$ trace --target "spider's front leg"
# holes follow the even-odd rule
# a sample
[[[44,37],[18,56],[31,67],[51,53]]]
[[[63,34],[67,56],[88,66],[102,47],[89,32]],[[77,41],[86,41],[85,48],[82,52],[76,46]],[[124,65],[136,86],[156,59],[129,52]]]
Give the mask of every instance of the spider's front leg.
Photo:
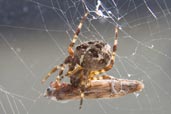
[[[60,77],[62,75],[66,65],[64,64],[60,64],[62,65],[56,66],[49,72],[48,73],[42,80],[42,82],[41,80],[42,84],[55,72],[60,69],[59,74]]]
[[[69,76],[75,75],[75,74],[83,69],[79,64],[74,70],[69,70],[65,76],[71,77]]]
[[[60,65],[55,66],[49,73],[48,71],[48,74],[43,78],[41,82],[44,83],[52,74],[58,70],[60,70],[58,75],[56,79],[60,82],[60,81],[64,76],[62,75],[64,70],[66,66],[67,65],[71,65],[72,62],[76,63],[76,61],[73,57],[69,56],[64,60],[64,63]],[[72,66],[72,67],[71,66],[69,70],[70,71],[74,70],[72,69],[73,66],[74,69],[75,65],[74,63]],[[67,76],[68,72],[67,74],[65,76]]]

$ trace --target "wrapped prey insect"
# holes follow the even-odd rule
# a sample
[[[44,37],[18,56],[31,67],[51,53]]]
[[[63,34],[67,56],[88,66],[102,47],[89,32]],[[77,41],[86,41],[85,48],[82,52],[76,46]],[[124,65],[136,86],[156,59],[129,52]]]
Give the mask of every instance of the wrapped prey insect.
[[[116,78],[107,76],[107,78],[105,79],[106,76],[101,76],[105,78],[103,79],[99,79],[91,80],[90,83],[89,87],[86,88],[84,94],[84,98],[87,99],[96,99],[103,98],[101,99],[112,98],[116,98],[130,94],[136,92],[142,91],[143,87],[144,89],[144,84],[140,81],[135,80],[121,79]],[[55,82],[51,82],[50,85],[45,92],[44,96],[53,100],[59,101],[72,100],[79,100],[80,98],[80,88],[76,87],[74,87],[69,83],[64,83],[66,82],[60,83],[57,81],[53,81]]]

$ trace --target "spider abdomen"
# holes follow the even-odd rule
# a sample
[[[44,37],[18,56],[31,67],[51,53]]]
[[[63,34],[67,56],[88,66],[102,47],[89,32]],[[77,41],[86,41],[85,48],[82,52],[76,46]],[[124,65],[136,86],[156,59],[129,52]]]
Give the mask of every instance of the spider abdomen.
[[[87,41],[89,42],[85,42],[77,46],[75,51],[74,53],[74,57],[76,57],[79,61],[79,63],[77,63],[85,69],[90,70],[99,70],[103,68],[108,65],[111,59],[112,54],[110,45],[101,41]]]

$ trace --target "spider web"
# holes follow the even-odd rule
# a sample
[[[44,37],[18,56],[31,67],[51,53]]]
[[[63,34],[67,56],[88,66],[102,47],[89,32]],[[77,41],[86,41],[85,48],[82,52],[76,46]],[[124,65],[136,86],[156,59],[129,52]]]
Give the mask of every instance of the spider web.
[[[35,114],[39,113],[43,114],[70,113],[71,111],[76,114],[79,113],[100,113],[107,114],[116,113],[121,114],[125,113],[136,114],[136,113],[143,114],[168,114],[171,110],[170,108],[171,104],[171,72],[170,68],[171,62],[171,55],[170,51],[171,47],[171,4],[170,0],[87,0],[29,0],[15,1],[6,0],[4,1],[0,1],[0,56],[0,114],[21,114],[25,113],[30,114]],[[83,109],[78,111],[79,101],[73,101],[65,103],[57,102],[52,101],[43,97],[43,92],[48,86],[50,81],[54,80],[55,74],[42,86],[40,82],[43,76],[54,66],[61,63],[68,54],[67,51],[67,47],[71,40],[74,32],[81,18],[87,9],[91,13],[84,24],[80,34],[76,45],[84,41],[91,40],[102,40],[109,43],[112,47],[114,36],[114,27],[119,25],[119,41],[116,59],[116,62],[112,70],[111,70],[106,73],[118,78],[141,80],[145,83],[145,89],[141,92],[117,99],[89,100],[84,100]]]

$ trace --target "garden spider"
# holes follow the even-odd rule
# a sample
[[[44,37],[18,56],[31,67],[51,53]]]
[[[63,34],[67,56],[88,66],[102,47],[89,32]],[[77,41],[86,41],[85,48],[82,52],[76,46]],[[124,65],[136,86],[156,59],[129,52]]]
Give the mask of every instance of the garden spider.
[[[82,43],[76,47],[75,52],[73,49],[74,45],[78,38],[78,36],[82,27],[83,23],[86,19],[88,15],[88,11],[82,18],[76,30],[72,40],[68,48],[68,50],[69,56],[65,59],[64,63],[58,66],[56,66],[43,78],[42,83],[43,83],[47,80],[50,75],[58,70],[59,70],[59,74],[55,80],[60,82],[60,81],[64,76],[68,76],[70,78],[70,82],[73,87],[81,88],[80,89],[80,108],[81,108],[83,101],[84,96],[84,92],[85,88],[91,87],[90,83],[89,83],[92,79],[93,81],[93,77],[105,72],[109,70],[113,67],[118,41],[118,27],[115,27],[115,37],[113,47],[113,51],[111,51],[111,49],[110,45],[101,41],[90,41]],[[64,75],[63,76],[63,72],[65,68],[68,64],[68,70],[66,74]],[[110,80],[110,76],[103,76],[100,78],[109,78]]]

